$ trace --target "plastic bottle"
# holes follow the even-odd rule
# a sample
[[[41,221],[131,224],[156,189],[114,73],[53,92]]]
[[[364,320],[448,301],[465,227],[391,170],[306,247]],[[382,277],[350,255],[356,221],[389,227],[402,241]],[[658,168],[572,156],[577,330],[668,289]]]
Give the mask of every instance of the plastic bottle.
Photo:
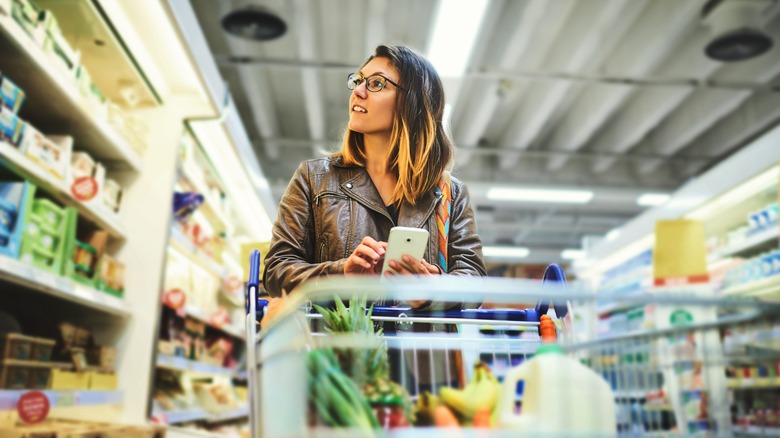
[[[509,371],[504,380],[499,407],[499,427],[525,432],[552,434],[559,436],[583,435],[598,436],[616,436],[617,430],[614,395],[606,381],[589,368],[563,354],[563,350],[557,344],[548,344],[540,347],[534,357]],[[525,381],[520,415],[515,413],[515,394],[518,381]]]

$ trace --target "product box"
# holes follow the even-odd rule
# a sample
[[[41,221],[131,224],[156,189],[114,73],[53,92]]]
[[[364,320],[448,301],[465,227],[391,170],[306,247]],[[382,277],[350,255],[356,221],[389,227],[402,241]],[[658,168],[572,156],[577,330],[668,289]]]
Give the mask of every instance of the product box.
[[[41,11],[34,3],[28,0],[12,0],[11,13],[13,18],[25,32],[29,34],[36,43],[41,47],[46,36],[46,32],[43,26],[40,25]]]
[[[100,163],[96,163],[89,155],[83,152],[73,152],[71,156],[71,161],[69,169],[68,185],[71,195],[82,204],[92,206],[99,209],[104,209],[104,190],[106,175],[105,177],[106,170]]]
[[[100,260],[97,270],[96,287],[100,290],[121,298],[124,293],[125,265],[104,253]]]
[[[4,75],[0,75],[0,96],[3,105],[10,109],[14,113],[18,113],[26,97],[24,91],[20,88],[12,81]]]
[[[19,118],[16,115],[11,109],[3,105],[0,108],[0,140],[4,140],[9,142],[14,145],[18,146],[21,139],[25,123]]]
[[[0,255],[10,257],[14,259],[18,259],[21,245],[28,204],[32,202],[32,197],[27,195],[35,191],[30,189],[31,184],[27,182],[12,182],[0,181]]]
[[[122,193],[122,189],[120,185],[115,181],[106,177],[105,181],[103,193],[103,201],[105,206],[112,211],[118,212],[121,203]]]
[[[72,207],[63,208],[45,198],[33,198],[25,221],[19,259],[24,262],[57,274],[61,273],[63,264],[66,236],[67,220],[62,220],[77,210]]]
[[[91,370],[86,372],[89,376],[89,390],[104,390],[108,391],[117,389],[118,385],[118,378],[116,372],[104,372]]]
[[[51,379],[49,389],[56,390],[85,390],[90,389],[90,373],[85,371],[81,372],[69,371],[55,368],[51,370]]]
[[[103,370],[109,370],[113,371],[115,369],[116,361],[116,349],[112,347],[100,346],[92,347],[87,350],[87,360],[90,365],[98,367]]]
[[[68,173],[71,156],[72,142],[72,137],[53,136],[49,137],[45,136],[29,123],[25,123],[23,132],[21,137],[20,150],[45,170],[60,180],[64,180]]]

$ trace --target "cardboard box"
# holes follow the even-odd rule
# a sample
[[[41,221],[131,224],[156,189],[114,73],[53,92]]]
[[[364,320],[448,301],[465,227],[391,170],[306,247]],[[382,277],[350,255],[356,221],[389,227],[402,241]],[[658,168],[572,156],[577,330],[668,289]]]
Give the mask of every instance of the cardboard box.
[[[50,384],[50,389],[55,390],[85,390],[90,389],[90,372],[76,372],[57,369],[52,369]]]
[[[97,371],[88,371],[89,377],[89,390],[113,390],[117,389],[118,385],[118,378],[116,373],[112,372],[108,373]]]

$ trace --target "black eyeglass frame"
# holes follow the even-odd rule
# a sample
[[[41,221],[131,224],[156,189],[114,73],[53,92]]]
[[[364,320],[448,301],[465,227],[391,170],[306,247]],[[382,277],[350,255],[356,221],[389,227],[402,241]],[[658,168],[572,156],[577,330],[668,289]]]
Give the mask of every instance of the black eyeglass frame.
[[[406,90],[395,82],[384,76],[380,74],[376,74],[366,77],[362,73],[358,72],[348,74],[348,80],[347,85],[348,89],[353,90],[363,82],[368,80],[374,77],[379,77],[390,83],[400,90]],[[366,90],[373,92],[378,92],[383,90],[386,85],[382,85],[381,89],[375,90],[369,89],[367,84]],[[361,80],[356,84],[352,76],[358,76]],[[350,89],[350,83],[353,86]]]

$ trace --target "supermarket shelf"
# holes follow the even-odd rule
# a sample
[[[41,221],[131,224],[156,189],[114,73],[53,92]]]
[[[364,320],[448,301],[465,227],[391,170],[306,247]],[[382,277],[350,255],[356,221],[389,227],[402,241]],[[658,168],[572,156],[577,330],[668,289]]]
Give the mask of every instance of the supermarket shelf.
[[[119,391],[57,390],[44,390],[40,392],[43,392],[49,400],[51,407],[74,407],[104,405],[121,404],[123,401],[123,393]],[[0,390],[0,411],[9,410],[15,410],[19,399],[27,390]]]
[[[780,428],[763,428],[759,426],[749,426],[746,428],[738,428],[736,427],[732,429],[735,437],[743,437],[747,438],[752,437],[758,437],[775,436],[780,437]]]
[[[612,301],[606,304],[598,306],[597,311],[600,316],[623,311],[642,306],[641,304],[637,304],[637,302],[630,300],[632,296],[644,294],[643,293],[647,290],[643,289],[632,293],[624,295],[626,301]]]
[[[724,289],[721,293],[722,296],[739,296],[770,299],[773,298],[775,299],[780,298],[780,275],[775,275],[763,279]]]
[[[157,367],[160,368],[181,371],[192,372],[201,374],[220,375],[228,375],[233,376],[237,374],[237,370],[222,367],[195,361],[190,360],[180,357],[165,355],[158,355],[157,362]]]
[[[44,133],[73,135],[76,145],[85,150],[97,160],[116,167],[128,167],[140,173],[142,166],[142,159],[129,143],[122,138],[105,120],[99,120],[88,110],[77,88],[75,77],[70,79],[46,52],[8,15],[0,15],[0,51],[3,55],[0,67],[4,73],[25,91],[27,96],[20,115],[27,119]]]
[[[241,339],[245,339],[245,335],[243,331],[240,327],[224,326],[217,326],[211,323],[210,318],[202,310],[190,305],[185,305],[185,314],[190,317],[204,323],[213,328],[224,332],[234,337]]]
[[[118,215],[110,210],[83,204],[74,198],[66,186],[66,183],[46,171],[12,145],[0,140],[0,158],[4,160],[11,169],[22,177],[34,183],[53,195],[56,199],[64,204],[77,208],[81,216],[94,223],[114,237],[121,239],[125,238],[124,227],[120,224]]]
[[[164,424],[172,425],[198,421],[204,421],[213,423],[233,420],[248,417],[249,413],[248,405],[233,410],[220,413],[210,413],[201,408],[196,408],[179,411],[167,412],[158,412],[152,413],[153,417],[157,419]]]
[[[221,279],[226,278],[226,272],[222,266],[212,259],[206,254],[200,250],[184,236],[177,226],[172,226],[171,231],[170,246],[172,247],[198,265]]]
[[[764,377],[757,377],[750,379],[733,379],[735,378],[728,379],[727,384],[729,388],[737,390],[771,389],[780,388],[780,378]]]
[[[0,256],[0,279],[6,280],[22,286],[42,292],[52,296],[64,299],[104,312],[126,318],[130,317],[131,313],[125,301],[119,298],[83,285],[68,278],[54,274],[8,257]]]
[[[728,247],[721,251],[721,258],[739,256],[749,252],[756,248],[760,248],[773,242],[773,240],[776,246],[780,237],[780,226],[774,224],[752,234],[737,244]]]

